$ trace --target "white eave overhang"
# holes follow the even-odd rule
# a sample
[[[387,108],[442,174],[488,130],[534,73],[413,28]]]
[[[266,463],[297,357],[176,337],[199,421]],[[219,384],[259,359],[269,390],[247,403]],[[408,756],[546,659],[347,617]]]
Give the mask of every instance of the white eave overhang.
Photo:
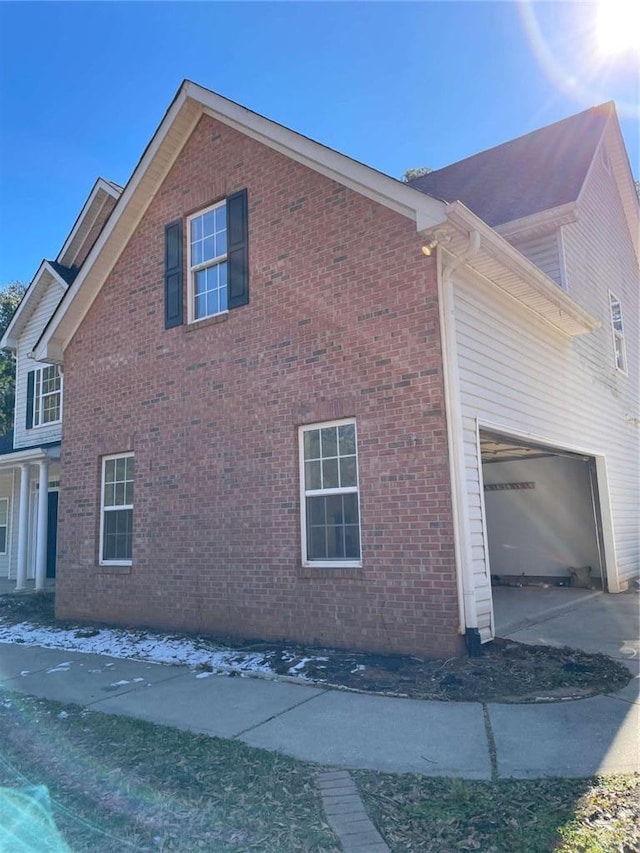
[[[187,80],[181,87],[120,197],[107,223],[58,309],[46,327],[34,349],[33,355],[38,361],[62,363],[65,348],[79,326],[104,282],[201,116],[206,114],[221,122],[414,221],[417,233],[445,222],[445,204],[393,179],[193,83]]]
[[[549,234],[561,226],[578,222],[578,209],[575,201],[570,203],[543,211],[493,227],[496,232],[507,239],[527,239]]]
[[[35,463],[47,459],[52,460],[56,460],[60,458],[60,443],[49,447],[39,447],[20,449],[14,451],[0,456],[0,468],[14,467],[19,464],[26,464]]]
[[[494,230],[471,212],[461,202],[455,202],[447,206],[447,224],[429,232],[438,239],[442,248],[455,257],[464,254],[469,244],[469,235],[476,231],[481,239],[478,253],[466,264],[475,272],[565,335],[572,337],[590,333],[600,327],[600,321],[580,306],[551,279]]]

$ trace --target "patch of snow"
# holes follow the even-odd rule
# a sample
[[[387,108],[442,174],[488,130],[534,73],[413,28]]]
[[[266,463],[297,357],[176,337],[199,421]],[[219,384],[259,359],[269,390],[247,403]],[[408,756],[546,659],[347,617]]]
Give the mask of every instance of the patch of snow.
[[[54,667],[47,670],[47,674],[55,673],[60,672],[68,672],[71,667],[71,662],[63,662]]]
[[[352,675],[353,674],[366,670],[366,666],[361,664],[360,664],[350,671]]]
[[[30,671],[28,670],[24,670],[20,672],[20,674],[22,677],[26,676],[30,674]]]
[[[130,683],[130,681],[126,680],[121,680],[114,683],[111,683],[110,687],[117,687],[126,685]]]
[[[20,643],[24,645],[53,649],[62,649],[79,653],[101,655],[113,658],[138,660],[153,664],[167,664],[187,666],[198,671],[197,678],[205,678],[215,673],[236,673],[240,675],[259,673],[270,675],[278,674],[269,661],[277,659],[286,663],[296,661],[288,670],[289,675],[305,679],[304,669],[310,661],[328,661],[327,657],[310,657],[300,658],[293,650],[285,649],[276,657],[272,651],[256,652],[222,647],[201,638],[192,638],[163,635],[150,632],[112,628],[103,628],[98,632],[85,631],[89,636],[78,636],[78,628],[41,627],[25,622],[14,625],[3,625],[0,619],[0,644]],[[113,661],[87,671],[94,673],[100,673],[117,665]],[[72,663],[64,662],[48,670],[49,673],[67,671]],[[120,681],[110,686],[120,686],[130,682]],[[139,676],[133,680],[139,683],[147,680]]]
[[[306,665],[306,664],[315,659],[306,657],[301,659],[298,663],[288,669],[288,675],[293,676],[300,676]]]
[[[67,719],[69,715],[66,711],[62,711],[56,716],[60,719]]]

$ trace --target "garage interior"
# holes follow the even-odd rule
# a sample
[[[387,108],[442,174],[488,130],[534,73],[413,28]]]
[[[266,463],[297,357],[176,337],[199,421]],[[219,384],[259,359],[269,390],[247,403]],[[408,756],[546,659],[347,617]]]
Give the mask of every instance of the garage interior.
[[[530,443],[516,437],[481,431],[480,436],[485,512],[492,582],[494,586],[521,587],[525,586],[603,589],[606,585],[595,460],[591,457]]]

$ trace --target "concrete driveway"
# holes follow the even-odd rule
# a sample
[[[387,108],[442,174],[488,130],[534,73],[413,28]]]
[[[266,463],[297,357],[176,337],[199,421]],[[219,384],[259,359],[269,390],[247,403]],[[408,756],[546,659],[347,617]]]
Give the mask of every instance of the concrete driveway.
[[[591,653],[602,652],[617,660],[624,661],[637,676],[640,659],[640,595],[636,590],[618,594],[607,594],[597,591],[555,587],[546,588],[530,587],[498,587],[493,588],[496,629],[497,636],[525,643],[546,645],[558,647],[569,646]]]

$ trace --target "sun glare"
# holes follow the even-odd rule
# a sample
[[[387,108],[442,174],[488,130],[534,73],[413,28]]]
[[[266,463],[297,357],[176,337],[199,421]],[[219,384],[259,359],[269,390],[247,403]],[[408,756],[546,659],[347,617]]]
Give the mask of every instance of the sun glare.
[[[597,23],[597,33],[599,49],[604,54],[616,54],[632,49],[640,50],[640,0],[600,0],[598,8]]]

